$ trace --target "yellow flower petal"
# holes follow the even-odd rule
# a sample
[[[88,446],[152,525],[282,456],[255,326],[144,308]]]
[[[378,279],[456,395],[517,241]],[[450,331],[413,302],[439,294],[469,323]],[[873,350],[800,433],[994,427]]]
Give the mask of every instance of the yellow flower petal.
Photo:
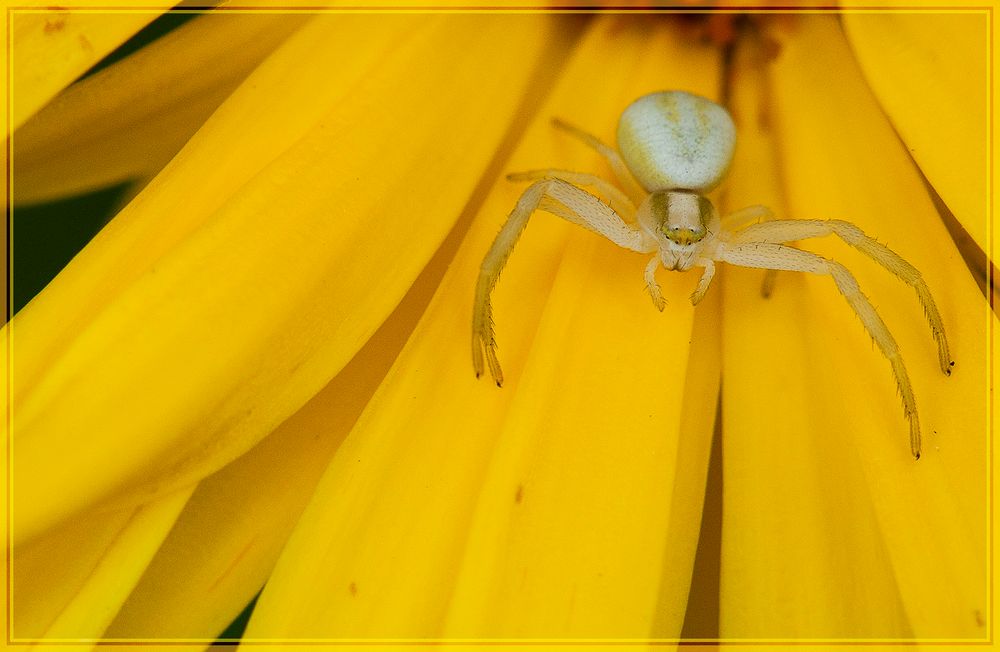
[[[856,500],[864,482],[844,482],[844,473],[819,473],[827,462],[850,470],[841,457],[850,451],[842,437],[821,427],[840,411],[838,397],[818,397],[812,372],[817,355],[806,335],[827,319],[812,306],[815,293],[837,294],[831,282],[822,278],[830,287],[808,285],[803,275],[779,273],[771,298],[761,297],[764,272],[727,267],[725,271],[724,372],[724,503],[721,632],[722,637],[790,638],[847,635],[906,635],[906,630],[894,584],[881,554],[878,529],[872,527],[870,510],[845,514],[836,510],[836,503],[825,496]],[[776,119],[774,98],[768,97],[762,50],[744,47],[735,61],[733,108],[740,140],[726,192],[730,211],[759,202],[769,206],[786,218],[772,126]],[[842,577],[860,568],[864,576],[856,591],[868,596],[864,608],[852,609],[858,596],[840,591]],[[834,295],[830,310],[847,310],[847,304]]]
[[[138,508],[112,513],[83,515],[25,546],[14,550],[12,558],[12,635],[13,640],[42,639],[48,642],[99,638],[132,589],[191,494],[190,487]]]
[[[547,215],[537,215],[527,229],[496,293],[496,313],[507,380],[502,390],[473,377],[467,343],[471,300],[479,265],[500,222],[524,188],[501,181],[488,198],[431,305],[397,363],[332,462],[260,598],[244,640],[291,637],[635,636],[678,635],[698,530],[697,516],[708,458],[718,374],[712,324],[718,317],[710,303],[698,321],[686,297],[696,279],[676,274],[668,283],[668,314],[658,314],[641,290],[643,260]],[[717,60],[711,50],[682,43],[669,22],[602,17],[580,46],[507,167],[511,171],[554,165],[607,172],[583,146],[550,127],[554,115],[595,130],[607,140],[623,107],[640,94],[662,88],[663,80],[711,95],[716,85]],[[689,353],[692,336],[699,354]]]
[[[13,200],[17,203],[44,201],[69,194],[89,191],[133,178],[149,177],[159,170],[181,147],[249,72],[307,18],[301,15],[256,14],[204,15],[182,26],[129,57],[70,87],[20,128],[13,136]]]
[[[376,22],[359,18],[343,17],[334,33],[322,26],[301,33],[253,73],[251,81],[236,92],[166,169],[143,192],[140,200],[131,204],[75,258],[68,271],[60,275],[15,318],[15,322],[27,325],[18,334],[17,381],[14,386],[15,397],[48,369],[53,359],[104,304],[99,299],[110,300],[152,267],[153,263],[203,226],[237,191],[301,138],[369,72],[384,49],[401,38],[409,24],[398,20]],[[364,39],[350,38],[361,31]],[[243,137],[249,129],[255,137]]]
[[[985,636],[986,593],[987,327],[993,317],[949,237],[905,151],[864,82],[836,22],[828,16],[802,17],[781,39],[767,115],[777,132],[790,217],[848,219],[896,250],[923,272],[943,314],[956,367],[950,379],[939,372],[933,341],[911,290],[866,258],[831,239],[804,242],[803,246],[842,261],[854,272],[895,335],[911,375],[924,433],[924,455],[918,463],[909,456],[907,430],[886,361],[874,347],[830,279],[781,273],[770,301],[755,295],[760,273],[737,272],[727,278],[727,321],[724,332],[725,368],[725,474],[721,624],[722,637],[973,638]],[[737,161],[731,179],[734,203],[754,203],[753,167]],[[742,130],[753,129],[753,112],[740,109]]]
[[[988,69],[989,17],[985,10],[955,12],[924,12],[844,13],[843,20],[847,35],[871,88],[924,174],[980,248],[988,252],[988,141],[989,117],[987,111],[990,82]]]
[[[666,320],[637,296],[626,302],[628,283],[602,284],[601,276],[627,279],[637,268],[635,257],[609,254],[601,243],[583,245],[574,240],[562,263],[515,400],[507,415],[477,503],[445,631],[446,637],[496,637],[677,638],[683,623],[698,536],[719,377],[718,344],[720,313],[716,297],[706,298],[693,322],[684,313],[689,288],[678,286],[666,293],[673,313]],[[632,336],[644,346],[625,346],[616,340]],[[611,375],[617,391],[609,391],[608,371],[620,369],[625,373]]]
[[[338,376],[259,445],[217,473],[203,480],[122,610],[105,633],[104,639],[214,639],[244,608],[265,583],[288,536],[300,516],[333,452],[340,445],[401,349],[443,273],[449,257],[436,255],[431,267],[426,268],[397,309]]]
[[[11,58],[10,62],[12,95],[10,130],[15,130],[58,93],[119,45],[159,15],[157,11],[132,11],[113,13],[99,13],[66,9],[39,8],[35,9],[18,9],[10,13]],[[164,9],[174,3],[163,2]]]
[[[13,322],[14,378],[14,539],[23,541],[75,512],[102,501],[133,504],[198,479],[245,451],[315,394],[348,361],[395,306],[448,231],[505,130],[543,42],[545,19],[526,24],[523,40],[504,49],[483,46],[490,21],[476,16],[322,16],[296,35],[246,81],[175,161]],[[239,140],[241,131],[268,127],[285,122],[273,132]],[[229,164],[237,170],[218,174],[217,167]],[[324,87],[336,75],[337,91]]]

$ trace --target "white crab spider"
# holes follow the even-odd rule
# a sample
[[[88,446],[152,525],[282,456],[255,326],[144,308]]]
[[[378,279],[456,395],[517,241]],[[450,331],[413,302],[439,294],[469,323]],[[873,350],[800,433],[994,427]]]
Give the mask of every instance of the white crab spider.
[[[915,267],[847,221],[836,220],[776,220],[766,206],[751,206],[722,218],[704,194],[720,183],[732,159],[736,131],[728,111],[707,99],[680,91],[664,91],[643,96],[624,109],[617,130],[618,152],[581,130],[556,120],[555,125],[579,138],[607,159],[624,191],[596,175],[551,169],[509,175],[508,180],[534,180],[521,196],[484,259],[476,287],[473,320],[473,364],[477,378],[484,372],[484,358],[498,386],[504,381],[497,357],[490,297],[499,275],[533,211],[543,210],[600,234],[619,246],[640,253],[655,254],[645,268],[644,279],[655,306],[662,311],[666,305],[653,274],[661,262],[665,269],[683,271],[696,266],[705,269],[690,300],[697,305],[710,286],[717,262],[762,269],[798,271],[830,275],[892,367],[910,427],[911,453],[920,459],[920,433],[914,394],[895,340],[851,273],[841,264],[783,243],[834,234],[915,288],[938,346],[940,369],[948,376],[952,367],[942,321],[928,287]],[[607,199],[607,203],[577,186],[590,186]]]

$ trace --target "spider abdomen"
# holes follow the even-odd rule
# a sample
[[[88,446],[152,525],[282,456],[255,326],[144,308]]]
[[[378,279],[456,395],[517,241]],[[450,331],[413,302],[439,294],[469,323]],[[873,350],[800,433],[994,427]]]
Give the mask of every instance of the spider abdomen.
[[[704,193],[717,185],[725,175],[732,158],[735,142],[735,125],[725,109],[707,99],[682,91],[662,91],[642,96],[627,107],[620,118],[617,134],[618,148],[629,170],[647,191],[681,189]]]

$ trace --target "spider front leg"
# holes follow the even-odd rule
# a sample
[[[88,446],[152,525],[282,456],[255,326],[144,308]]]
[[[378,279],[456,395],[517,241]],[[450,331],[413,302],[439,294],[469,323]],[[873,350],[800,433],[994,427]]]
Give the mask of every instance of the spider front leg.
[[[752,222],[768,221],[776,219],[774,213],[769,207],[761,205],[753,205],[739,210],[722,218],[722,230],[729,232],[737,231]],[[761,285],[761,296],[769,299],[773,290],[778,270],[766,270]]]
[[[558,179],[542,179],[529,186],[519,199],[483,260],[475,291],[472,328],[472,346],[473,366],[478,379],[487,365],[497,385],[502,387],[503,375],[497,357],[491,301],[491,294],[499,275],[534,210],[544,210],[605,237],[621,247],[641,253],[650,253],[656,249],[655,243],[651,243],[648,236],[627,224],[618,213],[595,196],[565,181]],[[634,221],[634,215],[627,215],[629,221]]]
[[[739,233],[731,240],[736,243],[753,242],[781,243],[834,234],[869,257],[912,287],[917,293],[938,348],[939,364],[943,373],[950,375],[954,363],[951,359],[942,320],[930,291],[919,270],[893,251],[865,234],[860,228],[849,222],[838,220],[776,220],[751,225]]]
[[[618,188],[604,179],[595,175],[556,169],[542,169],[508,174],[506,178],[510,181],[534,181],[544,179],[558,179],[576,186],[592,187],[605,196],[614,210],[626,220],[635,214],[636,208],[630,198]]]
[[[909,420],[911,453],[918,460],[920,456],[920,432],[915,399],[910,381],[896,342],[888,328],[866,296],[862,293],[853,275],[841,264],[812,253],[775,243],[756,241],[725,245],[719,249],[717,260],[744,267],[805,272],[830,275],[881,351],[891,364],[903,403],[904,415]]]

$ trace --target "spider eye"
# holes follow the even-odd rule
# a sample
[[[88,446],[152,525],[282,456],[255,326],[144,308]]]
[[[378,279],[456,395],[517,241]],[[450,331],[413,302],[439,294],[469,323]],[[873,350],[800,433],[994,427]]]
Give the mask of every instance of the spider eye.
[[[659,231],[670,241],[679,245],[689,245],[699,242],[707,235],[706,225],[711,215],[711,204],[702,196],[686,191],[667,191],[653,194],[650,206],[659,219]]]
[[[705,238],[706,232],[704,228],[691,228],[680,226],[669,226],[665,223],[661,229],[666,237],[673,242],[680,245],[687,245],[695,243]]]

